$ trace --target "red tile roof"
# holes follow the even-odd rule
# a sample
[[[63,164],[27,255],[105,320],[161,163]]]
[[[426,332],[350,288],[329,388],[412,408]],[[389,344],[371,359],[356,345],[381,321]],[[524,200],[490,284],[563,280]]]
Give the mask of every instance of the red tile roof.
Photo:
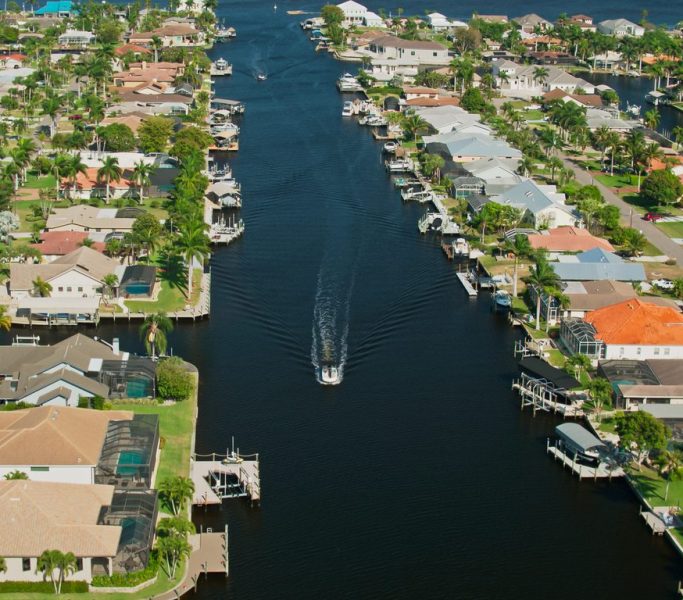
[[[406,103],[409,106],[434,107],[451,105],[452,106],[459,106],[460,102],[459,98],[443,96],[443,97],[436,98],[420,97],[407,100]]]
[[[538,234],[527,236],[532,247],[536,249],[541,248],[556,252],[580,252],[590,250],[597,247],[610,252],[614,252],[614,247],[606,240],[592,235],[585,229],[567,226],[549,230],[547,235]]]
[[[115,54],[118,56],[122,56],[130,52],[137,54],[150,54],[153,52],[151,50],[143,46],[136,44],[125,44],[115,49]]]
[[[683,314],[678,310],[668,307],[664,307],[644,302],[636,297],[622,302],[593,311],[584,320],[592,325],[596,330],[596,337],[611,345],[630,345],[673,346],[683,345]]]
[[[103,180],[99,182],[97,178],[98,168],[92,167],[86,169],[86,174],[80,173],[77,175],[76,182],[76,188],[80,190],[92,190],[92,189],[104,187],[106,184]],[[134,183],[122,176],[121,180],[117,182],[113,181],[110,182],[110,189],[116,189],[129,188],[134,187]],[[66,178],[62,178],[62,187],[67,188],[73,184]]]
[[[83,241],[88,238],[88,232],[64,231],[41,232],[40,237],[41,242],[36,244],[31,244],[31,246],[41,251],[43,255],[63,256],[68,254],[79,248],[83,245]],[[94,242],[91,248],[99,252],[104,250],[105,244],[101,242]]]

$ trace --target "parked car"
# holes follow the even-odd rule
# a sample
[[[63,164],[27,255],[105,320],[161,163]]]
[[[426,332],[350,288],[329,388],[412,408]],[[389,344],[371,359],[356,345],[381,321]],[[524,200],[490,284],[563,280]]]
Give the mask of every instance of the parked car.
[[[644,220],[652,222],[660,221],[663,217],[663,215],[651,212],[649,212],[644,215]]]
[[[73,114],[69,116],[68,119],[69,120],[73,121],[80,120],[83,118],[81,114]]]

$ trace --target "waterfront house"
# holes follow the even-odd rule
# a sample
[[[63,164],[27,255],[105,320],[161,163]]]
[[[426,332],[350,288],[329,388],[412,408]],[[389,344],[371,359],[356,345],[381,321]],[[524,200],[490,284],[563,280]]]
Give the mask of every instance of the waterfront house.
[[[0,56],[0,69],[17,69],[21,68],[28,59],[26,55],[19,53],[14,53]]]
[[[175,93],[174,89],[166,84],[159,84],[152,82],[147,84],[143,83],[139,87],[127,88],[113,87],[111,88],[118,98],[113,105],[108,108],[110,113],[126,114],[143,111],[150,115],[165,115],[178,116],[187,115],[194,100],[186,95]]]
[[[587,94],[592,94],[596,91],[594,85],[567,72],[557,67],[551,66],[546,67],[548,74],[541,79],[537,78],[537,67],[533,65],[523,65],[507,60],[501,60],[492,62],[496,86],[504,96],[522,97],[527,98],[535,96],[540,96],[555,89],[559,89],[571,94],[580,89]]]
[[[532,51],[526,51],[525,56],[531,59],[535,64],[546,65],[574,66],[578,64],[579,58],[566,52],[558,51],[541,51],[536,50]]]
[[[490,135],[491,129],[486,125],[482,123],[480,115],[475,113],[470,113],[461,108],[454,106],[448,105],[440,107],[427,107],[414,109],[414,112],[420,116],[430,127],[436,134],[447,134],[456,131],[461,131],[466,127],[474,126],[473,130],[466,133],[479,133],[485,135]]]
[[[120,297],[133,298],[150,298],[154,296],[158,287],[157,280],[157,267],[150,265],[131,265],[125,267],[118,288],[118,294]]]
[[[518,209],[522,212],[522,222],[530,224],[533,228],[538,229],[566,226],[574,226],[582,219],[575,208],[566,205],[564,194],[559,193],[554,185],[541,185],[532,180],[526,180],[496,196],[492,196],[491,200],[502,205],[508,205]]]
[[[86,205],[75,205],[70,207],[53,209],[47,220],[45,228],[46,231],[75,231],[99,233],[110,233],[115,232],[122,233],[131,232],[135,218],[128,218],[126,209],[102,208]]]
[[[451,188],[456,197],[469,197],[474,192],[483,195],[493,196],[499,195],[521,183],[525,180],[517,171],[518,159],[483,158],[476,161],[462,164],[465,178],[448,176],[452,182]],[[474,180],[479,183],[473,186]],[[471,208],[476,211],[475,207]]]
[[[58,37],[58,42],[60,46],[73,46],[85,48],[95,43],[96,37],[92,32],[68,29]]]
[[[608,50],[604,52],[597,53],[592,56],[588,57],[588,59],[594,66],[594,68],[603,70],[614,71],[624,69],[626,65],[626,61],[623,59],[623,55],[619,52],[612,50]]]
[[[65,231],[49,231],[40,233],[39,242],[30,245],[41,252],[44,261],[49,263],[59,258],[77,250],[85,244],[89,234],[87,232]],[[89,247],[93,250],[100,252],[104,252],[105,244],[101,242],[93,242]]]
[[[344,20],[342,24],[345,27],[350,27],[354,25],[364,25],[367,16],[369,11],[368,11],[367,7],[353,0],[348,0],[337,5],[338,8],[341,9],[344,14]]]
[[[436,98],[428,97],[416,97],[405,101],[405,106],[413,108],[431,108],[449,106],[459,106],[460,102],[458,97],[446,95],[440,95]]]
[[[562,281],[579,281],[610,280],[636,282],[647,280],[643,264],[627,261],[616,255],[601,248],[595,248],[575,255],[560,255],[557,262],[550,263],[552,268]]]
[[[95,198],[106,198],[107,186],[105,181],[98,177],[98,167],[88,167],[84,172],[79,172],[76,177],[75,182],[69,178],[63,177],[61,183],[61,189],[64,196],[68,196],[72,200],[89,200]],[[109,184],[109,199],[116,199],[131,195],[131,190],[135,187],[134,183],[124,175],[117,181],[112,180]]]
[[[439,154],[455,162],[463,163],[472,162],[485,158],[521,159],[522,153],[505,142],[488,135],[449,132],[444,134],[424,137],[424,142],[429,152]]]
[[[391,59],[401,65],[412,66],[416,64],[422,66],[447,65],[450,61],[447,48],[436,42],[420,40],[408,40],[388,35],[382,35],[372,40],[364,52],[372,59]]]
[[[125,56],[129,53],[133,55],[137,58],[148,58],[154,53],[150,49],[144,46],[136,44],[127,43],[117,47],[114,51],[116,57],[120,58]]]
[[[513,23],[517,24],[523,32],[530,34],[540,31],[545,32],[553,29],[553,23],[534,13],[530,13],[519,17],[512,18]]]
[[[461,21],[451,20],[441,13],[434,12],[427,15],[427,22],[430,28],[435,32],[442,32],[457,28],[466,28],[468,24]]]
[[[588,108],[586,112],[586,119],[588,128],[592,131],[605,127],[608,129],[621,133],[626,133],[639,126],[638,121],[632,120],[625,120],[620,117],[618,110],[592,108]]]
[[[123,267],[114,259],[108,257],[86,246],[82,246],[68,254],[57,258],[48,264],[10,263],[10,276],[8,282],[10,297],[15,300],[34,296],[34,282],[39,278],[53,286],[50,294],[51,298],[98,298],[102,295],[103,280],[106,275],[123,271]]]
[[[127,71],[123,71],[113,75],[113,79],[114,85],[118,88],[122,87],[142,90],[141,84],[173,84],[178,76],[184,74],[184,65],[180,63],[167,62],[153,63],[143,62],[131,63]]]
[[[91,581],[97,564],[107,573],[113,573],[113,563],[118,551],[123,529],[120,525],[109,525],[104,523],[102,518],[114,498],[114,487],[106,485],[84,485],[35,481],[15,480],[11,481],[0,481],[0,524],[3,534],[0,538],[0,552],[5,559],[6,571],[0,573],[0,581],[21,581],[38,582],[44,580],[44,574],[37,569],[38,557],[46,550],[56,550],[73,553],[77,558],[76,571],[65,576],[67,581]]]
[[[128,459],[125,469],[118,469],[118,476],[133,480],[132,474],[149,485],[158,447],[158,415],[134,415],[131,411],[100,410],[44,404],[33,408],[10,411],[0,411],[0,478],[17,471],[25,473],[30,480],[79,484],[114,483],[117,469],[109,464],[113,456],[135,448],[138,452],[135,463]],[[122,431],[127,431],[129,439],[122,445]],[[148,428],[150,435],[142,435]]]
[[[77,9],[73,8],[71,0],[48,0],[46,4],[34,11],[34,14],[39,17],[68,18],[79,14]]]
[[[680,421],[683,417],[683,360],[678,359],[620,360],[602,360],[598,364],[598,375],[605,378],[612,384],[615,400],[615,408],[626,410],[641,409],[651,413],[655,417],[667,420],[673,417]],[[652,408],[662,409],[667,412],[653,413]],[[679,437],[682,424],[678,423]]]
[[[131,398],[155,397],[155,364],[151,359],[135,357],[120,350],[117,338],[110,344],[77,334],[51,346],[29,345],[0,346],[0,404],[22,402],[32,405],[77,406],[80,398],[90,398],[97,396],[108,398],[133,397]]]
[[[563,321],[560,334],[561,340],[573,353],[581,352],[593,358],[642,360],[649,359],[683,359],[683,314],[676,308],[661,306],[636,298],[632,298],[591,312],[579,321],[571,319]]]
[[[538,234],[529,235],[528,238],[531,247],[535,249],[544,249],[549,252],[570,253],[576,253],[590,250],[593,248],[601,248],[609,252],[613,252],[614,248],[607,240],[592,235],[587,229],[568,226],[562,226],[543,231]]]
[[[598,31],[606,35],[611,35],[619,38],[627,36],[642,37],[645,31],[644,27],[622,18],[617,19],[607,20],[598,23],[597,28]]]
[[[589,108],[600,108],[604,105],[601,96],[597,94],[570,94],[561,89],[557,88],[543,95],[542,99],[544,106],[554,102],[573,103],[579,106]]]
[[[172,25],[166,25],[148,32],[142,32],[132,33],[127,40],[130,44],[146,46],[151,47],[154,38],[159,37],[163,47],[184,47],[203,46],[205,39],[204,33],[191,25],[183,24],[174,24]]]

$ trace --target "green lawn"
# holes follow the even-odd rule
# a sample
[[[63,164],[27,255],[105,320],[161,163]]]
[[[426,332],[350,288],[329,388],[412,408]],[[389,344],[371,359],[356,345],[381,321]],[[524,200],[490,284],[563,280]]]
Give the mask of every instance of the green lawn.
[[[28,174],[27,181],[24,187],[30,189],[56,189],[56,181],[55,176],[51,174],[44,176],[37,176],[32,174]]]
[[[528,121],[539,121],[543,119],[545,115],[541,110],[529,110],[522,112],[522,116]]]
[[[595,179],[604,185],[611,188],[618,188],[633,186],[637,186],[638,182],[638,177],[635,175],[625,174],[627,175],[614,175],[602,174],[595,176]]]
[[[125,403],[125,401],[113,403],[115,409],[129,410],[141,414],[159,414],[160,432],[163,443],[156,481],[158,482],[168,477],[177,475],[188,476],[191,448],[191,440],[194,428],[194,419],[197,403],[197,388],[189,400],[180,402],[170,405]]]
[[[188,303],[184,290],[164,279],[162,274],[161,289],[156,302],[146,301],[135,301],[133,300],[125,301],[125,304],[131,312],[141,312],[148,313],[161,312],[172,313],[178,311],[183,310]],[[202,273],[201,269],[195,269],[193,275],[193,291],[190,305],[195,306],[199,300],[201,279]]]
[[[669,223],[656,223],[657,227],[663,231],[667,236],[674,238],[683,238],[683,222],[673,222]]]
[[[639,472],[636,466],[629,475],[634,483],[641,493],[652,506],[679,505],[683,502],[683,480],[672,481],[669,488],[668,499],[664,500],[667,481],[661,477],[655,470],[644,467]]]

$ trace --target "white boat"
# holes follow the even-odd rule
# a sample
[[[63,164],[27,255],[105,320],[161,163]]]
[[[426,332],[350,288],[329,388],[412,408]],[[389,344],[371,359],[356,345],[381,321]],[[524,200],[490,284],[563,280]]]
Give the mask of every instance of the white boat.
[[[412,161],[405,159],[398,159],[387,162],[386,168],[390,172],[403,172],[410,171],[413,166]]]
[[[353,116],[354,113],[353,108],[353,103],[349,101],[345,101],[343,106],[342,115],[344,117],[349,117]]]
[[[383,148],[384,152],[389,153],[395,153],[396,151],[399,147],[399,143],[395,141],[387,141],[383,146]]]
[[[259,73],[258,75],[257,73],[256,79],[259,81],[263,81],[267,80],[267,75],[263,73]]]
[[[463,238],[457,238],[453,244],[453,251],[454,255],[465,256],[469,255],[469,245],[467,241]]]
[[[337,86],[340,92],[353,92],[362,91],[363,87],[355,77],[348,73],[344,73],[337,81]]]
[[[233,70],[229,62],[223,58],[219,58],[211,64],[210,74],[214,76],[231,75]]]
[[[423,191],[409,192],[401,191],[402,200],[406,201],[414,201],[422,204],[430,202],[434,199],[434,194],[430,191]]]
[[[502,311],[510,309],[512,302],[512,298],[509,292],[505,290],[497,290],[492,297],[492,301],[494,306],[494,309]]]
[[[340,383],[340,376],[338,368],[330,364],[327,364],[322,367],[320,371],[320,382],[324,385],[336,385]]]

